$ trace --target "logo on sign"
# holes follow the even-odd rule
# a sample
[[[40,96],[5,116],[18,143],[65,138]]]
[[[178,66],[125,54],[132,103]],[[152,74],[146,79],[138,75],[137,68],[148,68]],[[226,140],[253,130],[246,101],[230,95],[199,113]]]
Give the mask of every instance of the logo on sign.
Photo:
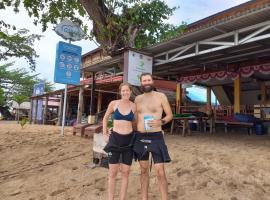
[[[73,41],[78,41],[84,38],[84,34],[83,30],[79,26],[67,19],[65,19],[54,28],[56,29],[54,29],[57,34],[65,39]]]

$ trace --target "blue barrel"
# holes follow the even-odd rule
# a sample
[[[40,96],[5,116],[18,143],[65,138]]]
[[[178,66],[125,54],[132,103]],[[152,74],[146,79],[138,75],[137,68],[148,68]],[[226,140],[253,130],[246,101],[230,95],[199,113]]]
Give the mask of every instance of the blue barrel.
[[[256,135],[264,135],[265,133],[264,126],[261,124],[256,124],[255,127]]]
[[[196,131],[197,129],[197,124],[193,122],[188,124],[190,125],[189,126],[192,131]]]

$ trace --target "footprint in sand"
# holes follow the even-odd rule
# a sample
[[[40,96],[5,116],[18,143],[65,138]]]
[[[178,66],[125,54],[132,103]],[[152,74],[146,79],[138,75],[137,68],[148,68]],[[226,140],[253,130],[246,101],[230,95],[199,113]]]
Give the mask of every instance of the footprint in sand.
[[[169,194],[169,199],[178,199],[178,192],[176,191],[171,191]]]
[[[66,191],[68,189],[61,189],[57,190],[51,193],[50,196],[55,196],[62,193]]]
[[[9,195],[11,196],[15,196],[21,193],[21,191],[17,191],[15,192],[11,194]]]
[[[64,153],[59,153],[58,156],[64,156],[66,154]]]
[[[238,185],[232,182],[230,182],[226,185],[230,188],[235,190],[239,187],[236,186]]]
[[[97,188],[99,190],[103,190],[104,191],[105,190],[106,182],[106,178],[104,177],[102,178],[96,179],[95,182],[95,188]]]
[[[178,170],[177,175],[178,177],[183,176],[185,174],[190,174],[190,171],[188,170],[184,170],[186,169],[179,171]]]
[[[54,148],[49,149],[49,152],[53,152],[59,148],[56,147],[52,147]]]
[[[201,174],[208,171],[210,169],[206,168],[199,168],[195,170],[197,173]]]
[[[207,187],[207,185],[208,181],[205,181],[201,183],[195,188],[199,190]]]

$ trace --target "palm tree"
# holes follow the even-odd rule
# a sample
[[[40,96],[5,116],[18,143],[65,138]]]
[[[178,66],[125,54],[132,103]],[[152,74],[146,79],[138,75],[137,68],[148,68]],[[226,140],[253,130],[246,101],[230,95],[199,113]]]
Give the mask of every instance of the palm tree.
[[[17,115],[17,121],[19,124],[19,120],[20,118],[19,117],[20,105],[28,99],[28,97],[21,95],[15,95],[13,98],[14,101],[18,103],[18,108],[16,113]]]

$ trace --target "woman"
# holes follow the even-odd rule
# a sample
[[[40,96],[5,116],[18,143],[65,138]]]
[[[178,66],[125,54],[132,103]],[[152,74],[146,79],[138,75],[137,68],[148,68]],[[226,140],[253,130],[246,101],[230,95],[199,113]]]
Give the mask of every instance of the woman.
[[[108,195],[108,200],[113,200],[114,196],[116,177],[120,168],[121,176],[121,183],[120,200],[125,200],[126,196],[128,184],[128,178],[133,157],[133,152],[132,148],[134,135],[133,131],[132,124],[136,110],[135,104],[129,100],[132,92],[131,87],[128,83],[122,83],[119,88],[119,91],[121,95],[121,100],[115,100],[110,103],[103,119],[103,134],[105,139],[108,143],[104,149],[108,153],[109,165]],[[109,135],[107,125],[109,116],[113,113],[114,118],[113,123],[113,129]]]

